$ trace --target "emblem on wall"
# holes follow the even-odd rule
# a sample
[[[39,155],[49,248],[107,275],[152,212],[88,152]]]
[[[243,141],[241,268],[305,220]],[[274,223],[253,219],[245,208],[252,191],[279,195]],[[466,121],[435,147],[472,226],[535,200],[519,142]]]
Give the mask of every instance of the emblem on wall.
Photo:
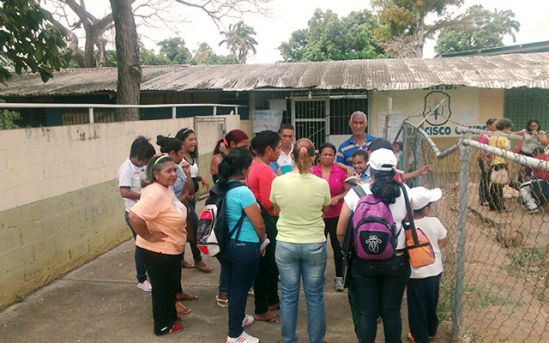
[[[447,93],[440,91],[432,91],[425,96],[424,101],[424,108],[423,115],[427,122],[428,123],[433,126],[439,126],[443,125],[448,122],[451,116],[450,97]]]

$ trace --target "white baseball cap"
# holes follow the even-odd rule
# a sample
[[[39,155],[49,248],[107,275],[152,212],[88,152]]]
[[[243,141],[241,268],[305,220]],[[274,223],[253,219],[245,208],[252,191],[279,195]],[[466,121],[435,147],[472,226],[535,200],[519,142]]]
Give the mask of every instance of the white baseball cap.
[[[428,189],[424,187],[415,187],[410,190],[410,197],[413,203],[413,210],[417,210],[421,209],[425,207],[430,203],[438,201],[442,196],[442,192],[440,188]]]
[[[376,150],[371,153],[368,162],[369,167],[374,170],[383,171],[396,171],[396,167],[398,162],[396,156],[392,150],[382,148]]]

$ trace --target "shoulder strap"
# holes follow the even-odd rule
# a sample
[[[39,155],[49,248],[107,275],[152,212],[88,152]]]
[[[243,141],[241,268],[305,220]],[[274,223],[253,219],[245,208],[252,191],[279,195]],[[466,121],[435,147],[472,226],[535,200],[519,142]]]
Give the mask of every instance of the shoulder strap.
[[[352,188],[353,190],[359,197],[360,198],[367,195],[362,186],[358,185]]]
[[[412,235],[415,246],[419,244],[419,240],[417,234],[415,224],[413,217],[413,211],[412,211],[405,185],[403,184],[400,185],[403,194],[406,206],[407,213],[409,221],[407,224],[405,219],[402,222],[403,227],[408,230],[411,230]]]

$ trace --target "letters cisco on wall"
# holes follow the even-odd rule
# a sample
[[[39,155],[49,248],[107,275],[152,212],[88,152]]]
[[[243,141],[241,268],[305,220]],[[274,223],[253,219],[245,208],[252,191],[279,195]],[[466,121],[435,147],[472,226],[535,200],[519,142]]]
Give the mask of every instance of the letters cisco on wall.
[[[413,101],[404,101],[405,108],[398,108],[404,113],[419,113],[423,116],[416,121],[425,119],[424,128],[427,133],[434,137],[452,137],[459,136],[464,133],[463,130],[457,127],[456,123],[476,128],[484,128],[479,117],[479,96],[478,89],[464,87],[446,86],[440,86],[418,91],[411,91],[415,94],[410,94],[402,95],[407,97],[412,95]]]

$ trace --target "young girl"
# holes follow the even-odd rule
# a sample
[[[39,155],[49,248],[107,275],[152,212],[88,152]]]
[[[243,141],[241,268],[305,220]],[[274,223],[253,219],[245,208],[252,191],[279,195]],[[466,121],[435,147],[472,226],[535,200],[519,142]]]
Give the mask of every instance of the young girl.
[[[416,343],[426,343],[436,335],[439,322],[437,315],[437,307],[438,303],[440,282],[443,270],[442,259],[440,249],[445,247],[447,243],[447,231],[438,218],[431,216],[431,203],[438,201],[442,195],[441,189],[437,188],[430,190],[423,187],[416,187],[410,190],[410,196],[414,212],[414,219],[416,227],[422,229],[429,239],[435,254],[435,263],[421,268],[412,268],[411,276],[407,286],[408,316],[410,331],[412,332],[408,336],[409,340]]]

